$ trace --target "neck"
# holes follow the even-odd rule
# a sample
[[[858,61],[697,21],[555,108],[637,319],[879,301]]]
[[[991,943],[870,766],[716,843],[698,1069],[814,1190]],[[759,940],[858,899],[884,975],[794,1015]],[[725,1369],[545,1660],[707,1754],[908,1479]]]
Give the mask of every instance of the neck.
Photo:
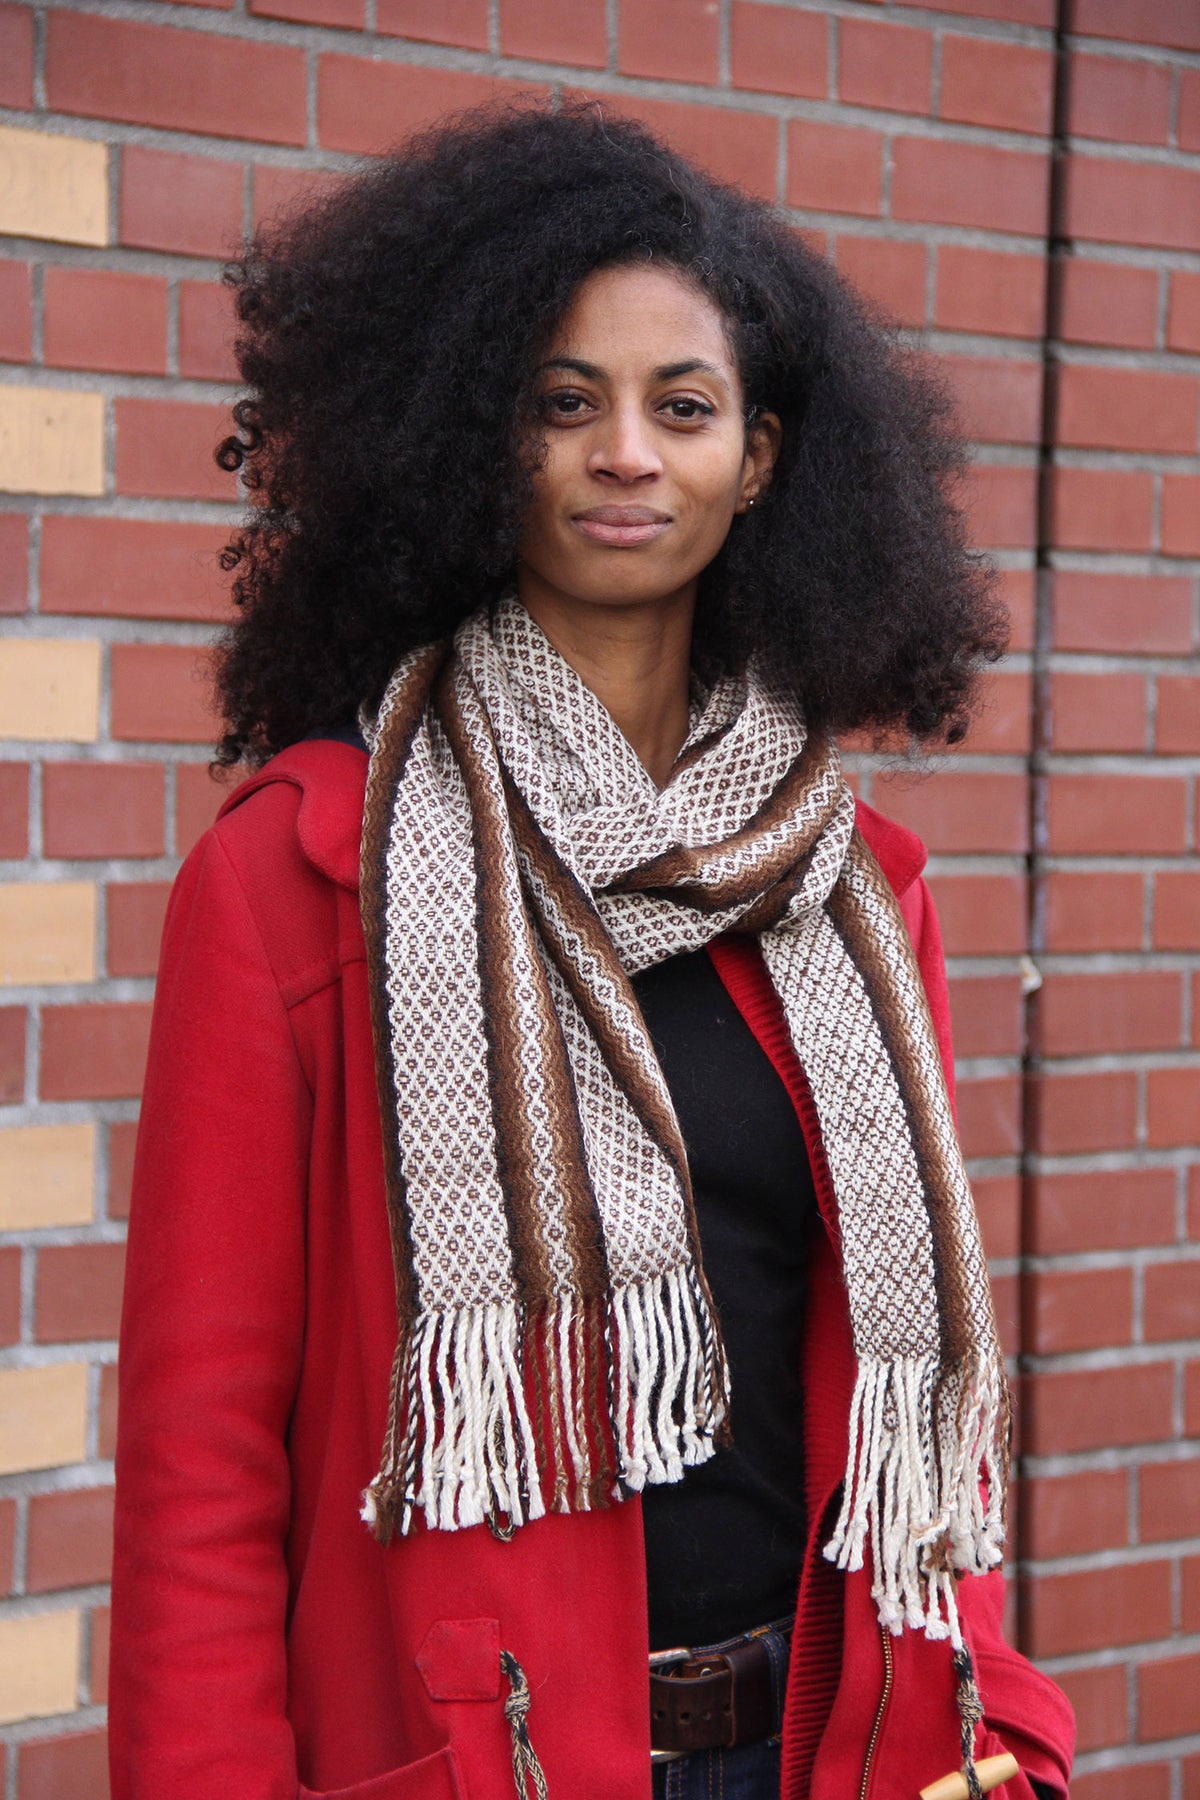
[[[665,785],[688,731],[690,651],[695,595],[694,585],[668,600],[645,604],[593,604],[562,596],[533,581],[526,582],[523,570],[518,582],[518,598],[549,640],[606,708],[658,787]]]

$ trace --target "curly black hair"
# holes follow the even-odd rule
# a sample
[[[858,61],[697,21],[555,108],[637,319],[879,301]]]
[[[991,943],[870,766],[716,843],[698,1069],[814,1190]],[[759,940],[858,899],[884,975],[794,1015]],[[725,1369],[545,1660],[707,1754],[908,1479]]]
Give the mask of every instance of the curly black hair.
[[[989,565],[969,549],[953,493],[965,456],[944,391],[815,251],[764,205],[704,175],[640,126],[591,106],[469,114],[413,140],[253,238],[225,276],[237,296],[239,369],[249,393],[233,409],[238,430],[216,452],[223,468],[240,469],[253,506],[223,555],[239,614],[218,651],[217,677],[227,725],[216,759],[254,763],[377,702],[398,657],[444,634],[510,579],[533,472],[527,452],[531,377],[542,347],[580,282],[596,268],[645,259],[677,270],[709,295],[726,318],[749,406],[774,411],[782,422],[782,449],[763,501],[735,523],[699,588],[694,645],[700,668],[734,667],[759,645],[799,694],[813,729],[900,731],[921,742],[961,737],[980,665],[1002,654],[1005,624]]]

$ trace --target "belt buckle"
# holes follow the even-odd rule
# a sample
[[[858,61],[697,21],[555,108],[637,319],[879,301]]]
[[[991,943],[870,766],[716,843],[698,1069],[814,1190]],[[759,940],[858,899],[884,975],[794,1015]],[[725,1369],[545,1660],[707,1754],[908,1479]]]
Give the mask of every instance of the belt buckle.
[[[675,1664],[688,1660],[692,1653],[690,1647],[677,1647],[649,1653],[649,1668],[652,1673]],[[681,1759],[690,1753],[686,1751],[659,1750],[651,1747],[650,1758],[652,1765]]]

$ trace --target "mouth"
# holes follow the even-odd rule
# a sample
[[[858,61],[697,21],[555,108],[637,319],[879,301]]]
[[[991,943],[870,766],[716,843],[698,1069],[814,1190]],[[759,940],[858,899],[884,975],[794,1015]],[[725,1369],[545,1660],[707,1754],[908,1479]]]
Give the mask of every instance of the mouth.
[[[595,542],[611,547],[635,547],[661,536],[672,522],[670,515],[644,506],[604,505],[572,516],[572,524],[583,534]]]

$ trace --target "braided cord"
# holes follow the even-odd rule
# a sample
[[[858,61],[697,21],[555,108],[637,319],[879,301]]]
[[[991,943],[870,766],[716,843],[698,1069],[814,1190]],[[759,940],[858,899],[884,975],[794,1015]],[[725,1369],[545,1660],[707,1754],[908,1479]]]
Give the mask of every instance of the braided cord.
[[[976,1680],[971,1656],[965,1645],[953,1655],[953,1667],[956,1679],[956,1703],[960,1718],[960,1735],[963,1760],[962,1773],[967,1786],[969,1800],[983,1800],[984,1792],[980,1782],[974,1759],[975,1729],[983,1719],[984,1711]]]
[[[529,1785],[531,1781],[534,1800],[547,1800],[547,1787],[545,1778],[529,1737],[527,1718],[531,1703],[531,1695],[525,1673],[516,1658],[502,1648],[500,1652],[501,1665],[511,1690],[503,1706],[511,1730],[514,1779],[519,1800],[529,1800]]]

